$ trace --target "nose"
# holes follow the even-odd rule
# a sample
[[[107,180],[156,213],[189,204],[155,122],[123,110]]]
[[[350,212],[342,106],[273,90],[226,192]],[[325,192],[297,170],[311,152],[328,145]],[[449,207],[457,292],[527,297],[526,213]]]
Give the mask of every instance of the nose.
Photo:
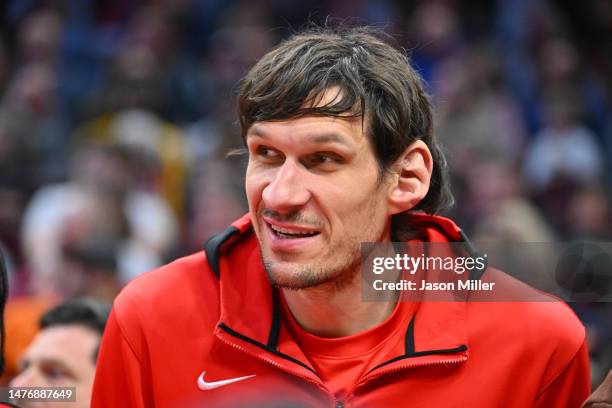
[[[306,185],[306,181],[300,171],[299,165],[293,161],[288,159],[278,168],[269,184],[263,190],[262,197],[265,207],[271,210],[283,213],[290,212],[299,208],[307,204],[311,196],[309,191]]]

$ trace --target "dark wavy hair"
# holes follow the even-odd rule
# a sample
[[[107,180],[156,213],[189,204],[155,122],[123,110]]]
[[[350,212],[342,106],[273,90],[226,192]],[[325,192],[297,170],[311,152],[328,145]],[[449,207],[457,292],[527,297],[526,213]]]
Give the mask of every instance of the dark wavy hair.
[[[429,190],[426,196],[413,210],[419,210],[429,213],[438,213],[454,203],[448,180],[446,160],[434,136],[431,104],[425,91],[422,79],[410,64],[408,57],[382,39],[383,32],[367,27],[312,27],[302,32],[293,35],[261,58],[240,83],[237,105],[239,119],[243,140],[251,125],[256,121],[283,120],[309,115],[344,116],[361,117],[366,127],[365,131],[374,149],[380,171],[380,179],[411,143],[420,139],[427,144],[433,156],[433,172]],[[337,97],[325,105],[320,105],[322,94],[331,87],[338,87],[341,91]]]
[[[56,306],[44,313],[39,322],[40,329],[44,329],[57,326],[74,325],[80,325],[90,329],[102,336],[106,324],[110,314],[111,306],[105,302],[92,298],[79,298],[68,300]],[[96,362],[99,349],[99,343],[96,347],[92,356],[94,363]]]

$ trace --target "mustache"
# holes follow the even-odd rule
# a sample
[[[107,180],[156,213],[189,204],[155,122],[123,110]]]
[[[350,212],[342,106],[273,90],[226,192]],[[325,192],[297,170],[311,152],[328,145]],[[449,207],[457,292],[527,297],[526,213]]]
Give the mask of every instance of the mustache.
[[[279,212],[265,208],[260,211],[260,215],[264,216],[271,219],[281,222],[293,223],[298,224],[305,226],[317,228],[321,227],[322,225],[319,221],[305,216],[299,211],[295,211],[291,213],[285,214],[280,214]]]

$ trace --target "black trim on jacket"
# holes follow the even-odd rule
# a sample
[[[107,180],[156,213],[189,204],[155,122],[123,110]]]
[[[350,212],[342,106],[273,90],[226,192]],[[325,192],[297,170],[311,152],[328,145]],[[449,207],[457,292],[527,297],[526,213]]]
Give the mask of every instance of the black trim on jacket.
[[[238,233],[239,233],[239,229],[233,226],[231,226],[225,230],[210,237],[205,244],[204,247],[208,264],[218,278],[220,277],[220,266],[219,266],[221,254],[221,249],[223,244],[233,236]]]
[[[230,335],[256,346],[277,356],[303,367],[312,372],[320,378],[317,372],[304,363],[277,350],[281,324],[278,294],[273,289],[272,300],[273,298],[272,317],[267,344],[261,343],[230,328],[224,323],[219,323],[218,327]],[[464,352],[469,348],[464,343],[453,348],[415,351],[415,328],[416,311],[407,328],[405,336],[405,349],[404,354],[386,361],[369,370],[367,374],[382,367],[401,360],[410,358],[436,354],[440,355]],[[224,231],[210,238],[204,246],[209,264],[217,276],[220,276],[219,265],[219,259],[221,255],[221,248],[223,243],[240,231],[232,226]],[[463,230],[459,230],[460,236],[467,252],[473,257],[481,256]],[[470,279],[480,279],[486,270],[486,264],[484,268],[471,270]],[[431,225],[446,235],[445,231],[436,225]]]

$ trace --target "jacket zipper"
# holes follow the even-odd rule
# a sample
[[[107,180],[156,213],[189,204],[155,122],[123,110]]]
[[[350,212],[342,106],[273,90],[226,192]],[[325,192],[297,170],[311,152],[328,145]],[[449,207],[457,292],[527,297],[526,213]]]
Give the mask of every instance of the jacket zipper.
[[[458,358],[414,363],[387,368],[382,368],[378,370],[373,373],[367,375],[354,385],[351,390],[347,394],[345,401],[350,399],[353,395],[355,390],[369,381],[379,377],[383,375],[388,374],[410,368],[437,365],[456,364],[467,360],[467,356],[458,357]]]
[[[337,400],[325,386],[322,382],[318,382],[306,376],[295,370],[285,367],[279,363],[274,360],[264,356],[253,353],[241,346],[224,338],[223,336],[217,336],[223,343],[232,347],[250,356],[270,364],[284,371],[288,372],[293,375],[305,380],[315,385],[320,389],[325,392],[329,399],[333,407],[338,407],[339,405],[343,407],[344,405],[342,402]]]
[[[315,385],[325,393],[334,408],[345,408],[347,400],[351,399],[355,390],[369,381],[379,377],[385,374],[389,374],[395,372],[405,369],[434,365],[456,364],[467,360],[467,356],[441,360],[411,363],[387,368],[381,368],[367,375],[354,385],[343,400],[336,398],[325,386],[322,382],[318,382],[304,375],[298,371],[288,368],[284,366],[272,359],[261,355],[252,353],[247,349],[237,344],[226,339],[220,335],[215,336],[220,339],[223,343],[250,356],[265,362]],[[231,336],[231,332],[226,334]]]

